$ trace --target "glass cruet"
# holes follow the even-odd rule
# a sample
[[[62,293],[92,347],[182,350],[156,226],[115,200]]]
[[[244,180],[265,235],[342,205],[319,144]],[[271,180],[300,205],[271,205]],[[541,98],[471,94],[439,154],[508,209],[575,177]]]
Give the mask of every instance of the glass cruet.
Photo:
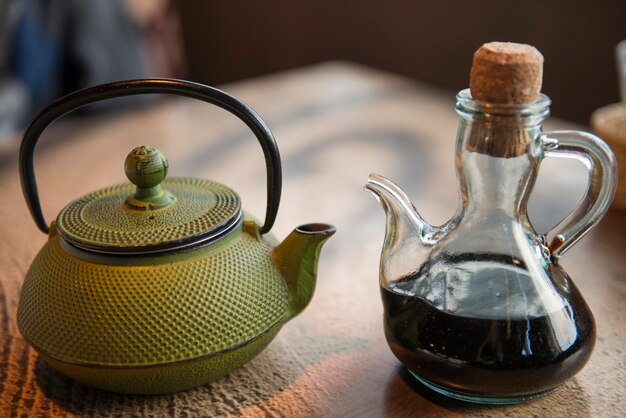
[[[372,173],[365,188],[376,196],[387,213],[386,235],[380,262],[380,283],[384,309],[384,325],[387,340],[392,351],[419,381],[438,392],[454,398],[481,403],[514,403],[536,398],[553,391],[585,365],[594,347],[596,333],[593,315],[574,284],[559,263],[559,257],[600,220],[610,205],[616,187],[616,164],[610,149],[597,137],[583,132],[567,131],[543,133],[541,125],[549,113],[550,99],[541,93],[532,103],[504,104],[486,102],[475,99],[468,88],[458,93],[456,109],[460,117],[456,147],[456,165],[461,204],[452,219],[440,226],[432,226],[422,219],[402,190],[384,177]],[[583,162],[589,170],[589,184],[582,202],[566,219],[545,235],[538,234],[528,217],[527,203],[543,159],[552,156],[575,158]]]

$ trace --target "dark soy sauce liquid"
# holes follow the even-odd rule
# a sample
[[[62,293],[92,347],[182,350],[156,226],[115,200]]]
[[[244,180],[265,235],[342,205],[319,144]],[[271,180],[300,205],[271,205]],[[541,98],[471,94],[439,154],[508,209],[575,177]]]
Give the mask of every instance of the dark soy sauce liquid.
[[[537,394],[557,387],[580,370],[588,360],[595,342],[595,328],[592,315],[575,287],[571,285],[571,303],[561,311],[544,316],[518,320],[471,318],[440,311],[421,298],[407,296],[381,289],[385,312],[384,323],[387,340],[395,356],[414,373],[433,383],[446,387],[454,391],[485,397],[518,396]]]

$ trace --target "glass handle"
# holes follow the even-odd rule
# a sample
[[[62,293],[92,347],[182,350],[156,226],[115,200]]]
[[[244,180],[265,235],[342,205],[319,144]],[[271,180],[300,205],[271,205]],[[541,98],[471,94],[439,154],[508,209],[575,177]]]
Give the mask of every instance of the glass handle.
[[[613,153],[606,143],[596,136],[588,133],[576,131],[556,131],[547,133],[542,136],[542,141],[547,157],[560,157],[577,159],[587,167],[589,175],[588,187],[580,204],[564,219],[545,235],[553,258],[558,258],[594,226],[598,223],[608,210],[615,194],[617,183],[617,164]]]

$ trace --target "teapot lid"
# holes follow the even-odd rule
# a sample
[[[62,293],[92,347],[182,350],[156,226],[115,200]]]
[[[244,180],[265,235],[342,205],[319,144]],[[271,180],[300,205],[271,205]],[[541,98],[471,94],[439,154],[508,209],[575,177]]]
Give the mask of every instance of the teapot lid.
[[[158,149],[148,146],[141,146],[130,152],[125,163],[125,172],[131,183],[122,184],[99,190],[77,199],[64,208],[57,217],[57,228],[61,236],[69,243],[84,250],[108,254],[151,254],[175,250],[210,243],[236,229],[242,223],[242,212],[239,196],[231,189],[223,185],[207,180],[188,178],[165,179],[169,163]]]

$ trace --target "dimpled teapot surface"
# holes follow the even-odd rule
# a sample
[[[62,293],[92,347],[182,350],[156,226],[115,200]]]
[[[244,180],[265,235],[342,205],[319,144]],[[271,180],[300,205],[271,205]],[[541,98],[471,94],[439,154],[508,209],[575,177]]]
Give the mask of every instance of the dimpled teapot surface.
[[[310,302],[315,284],[316,267],[321,245],[335,230],[325,223],[298,226],[280,245],[268,231],[274,221],[280,197],[280,159],[272,135],[257,115],[242,103],[220,91],[194,83],[171,80],[137,80],[94,87],[63,97],[38,114],[26,133],[20,155],[20,168],[27,203],[40,229],[49,233],[48,241],[36,257],[25,278],[18,308],[18,325],[25,338],[52,367],[81,382],[111,391],[142,394],[175,392],[208,383],[250,360],[270,342],[284,323],[302,310]],[[166,179],[168,164],[161,152],[145,145],[130,152],[124,167],[131,182],[106,188],[81,197],[65,207],[48,229],[41,213],[32,166],[32,155],[39,135],[51,121],[81,105],[107,97],[141,93],[170,93],[194,97],[228,109],[251,127],[264,148],[268,169],[268,210],[263,227],[242,211],[239,196],[227,187],[207,180],[184,178]]]

